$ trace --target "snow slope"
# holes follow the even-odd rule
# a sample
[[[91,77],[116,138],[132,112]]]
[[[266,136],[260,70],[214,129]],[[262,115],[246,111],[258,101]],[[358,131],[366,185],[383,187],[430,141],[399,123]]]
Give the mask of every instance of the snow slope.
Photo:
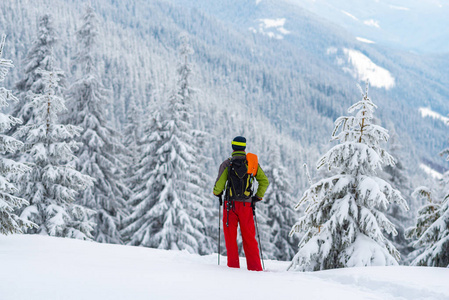
[[[427,107],[420,107],[419,110],[422,116],[425,117],[430,117],[434,119],[440,120],[446,124],[449,124],[449,118],[447,117],[445,117],[440,114],[436,112],[432,111],[432,109]]]
[[[436,179],[439,180],[443,178],[443,174],[442,174],[439,172],[426,165],[423,163],[422,162],[419,166],[425,173],[431,176],[431,177]]]
[[[345,73],[349,73],[355,79],[359,81],[369,81],[372,86],[389,90],[395,86],[395,79],[389,71],[377,65],[368,57],[359,51],[352,49],[344,48],[340,50],[335,47],[329,47],[326,52],[329,55],[334,55],[336,63],[340,66]]]
[[[267,272],[250,272],[245,269],[229,269],[224,265],[226,260],[222,257],[222,265],[217,267],[217,255],[203,257],[183,252],[104,244],[43,236],[14,235],[0,237],[0,300],[31,299],[35,300],[70,299],[193,299],[198,300],[215,299],[258,299],[346,299],[449,299],[449,269],[414,267],[377,267],[344,269],[310,273],[298,273],[285,271],[288,266],[287,262],[266,261]]]

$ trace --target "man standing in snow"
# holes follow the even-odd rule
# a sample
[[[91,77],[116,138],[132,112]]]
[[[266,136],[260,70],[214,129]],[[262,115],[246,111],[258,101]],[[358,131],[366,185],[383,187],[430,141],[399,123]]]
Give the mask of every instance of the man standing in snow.
[[[232,156],[221,164],[213,192],[215,196],[220,197],[220,202],[224,190],[226,189],[225,203],[223,216],[224,230],[224,234],[227,252],[227,266],[233,268],[240,268],[237,240],[237,229],[239,222],[243,242],[243,246],[247,262],[247,266],[248,270],[257,271],[262,271],[258,244],[255,235],[255,226],[253,216],[253,208],[256,202],[261,201],[269,184],[268,179],[258,164],[256,155],[246,154],[246,139],[241,136],[237,136],[232,142],[233,151]],[[258,183],[258,188],[254,197],[252,194],[252,184],[254,177]],[[255,161],[250,157],[255,157]]]

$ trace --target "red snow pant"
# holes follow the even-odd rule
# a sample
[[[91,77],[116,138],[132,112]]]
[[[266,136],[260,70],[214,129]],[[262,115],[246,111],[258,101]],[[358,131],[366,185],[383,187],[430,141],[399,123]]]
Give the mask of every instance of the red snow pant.
[[[263,271],[261,264],[258,245],[256,238],[255,228],[251,203],[249,203],[234,201],[234,207],[229,210],[229,219],[227,217],[227,205],[225,200],[223,219],[223,224],[227,253],[227,266],[233,268],[240,268],[237,240],[237,229],[239,222],[243,243],[243,247],[247,261],[247,269],[253,271]],[[228,226],[225,223],[229,220]]]

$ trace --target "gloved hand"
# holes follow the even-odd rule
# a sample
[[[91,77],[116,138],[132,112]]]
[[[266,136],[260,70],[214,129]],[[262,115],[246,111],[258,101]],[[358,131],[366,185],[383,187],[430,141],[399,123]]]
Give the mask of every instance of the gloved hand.
[[[251,201],[251,206],[254,207],[255,207],[255,204],[263,199],[261,198],[260,198],[257,196],[252,196]]]
[[[257,202],[261,201],[263,199],[257,196],[252,196],[252,202],[256,203]]]

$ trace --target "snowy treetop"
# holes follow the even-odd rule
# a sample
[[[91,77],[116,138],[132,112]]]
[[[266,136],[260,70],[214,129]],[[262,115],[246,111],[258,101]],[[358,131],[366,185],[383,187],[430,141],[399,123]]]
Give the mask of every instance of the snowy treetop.
[[[340,141],[341,144],[328,151],[320,160],[317,165],[317,169],[327,164],[329,169],[336,168],[341,168],[346,172],[352,172],[364,174],[375,174],[375,169],[380,169],[383,164],[394,166],[395,162],[393,157],[379,145],[383,142],[387,142],[389,137],[388,132],[385,128],[372,123],[374,111],[377,107],[368,96],[368,82],[364,93],[361,89],[363,99],[351,106],[348,110],[349,114],[355,112],[355,116],[343,116],[338,118],[335,122],[335,127],[332,136],[332,140]]]

